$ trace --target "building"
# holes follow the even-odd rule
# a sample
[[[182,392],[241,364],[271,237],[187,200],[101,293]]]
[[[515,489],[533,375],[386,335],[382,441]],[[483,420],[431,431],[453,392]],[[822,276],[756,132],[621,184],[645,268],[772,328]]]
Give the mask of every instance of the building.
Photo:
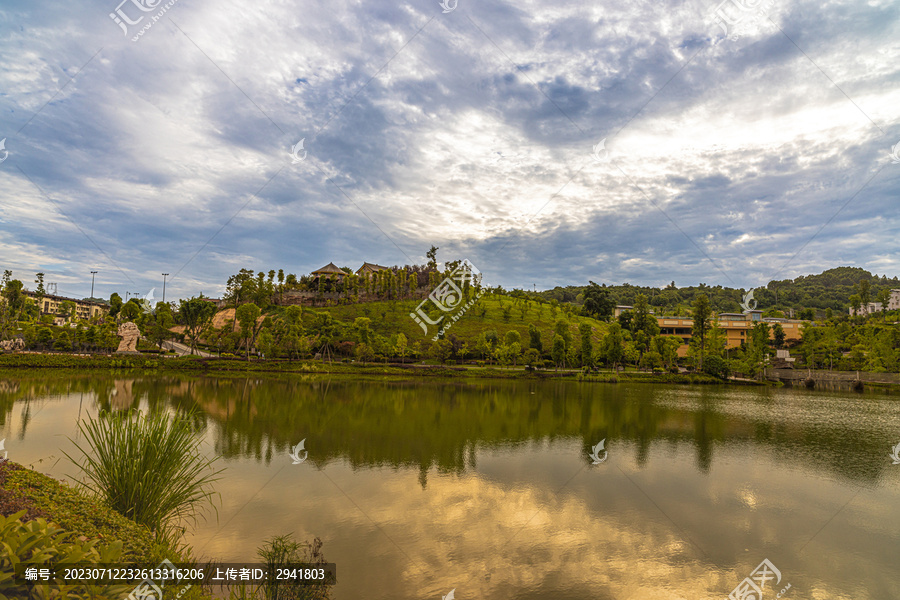
[[[801,340],[801,332],[800,327],[805,321],[791,319],[771,318],[761,318],[762,311],[754,310],[746,313],[720,313],[714,317],[725,336],[726,348],[736,348],[749,339],[749,331],[757,322],[765,322],[772,326],[776,323],[780,324],[785,333],[785,340]],[[685,342],[678,349],[678,356],[686,356],[692,333],[693,321],[691,317],[657,317],[661,335],[678,336]],[[774,335],[770,330],[770,340]]]
[[[849,308],[849,314],[854,316],[857,315],[869,315],[877,313],[881,311],[883,307],[882,303],[878,302],[869,302],[857,311],[852,307]],[[891,294],[887,306],[887,310],[896,310],[900,309],[900,289],[890,289]]]
[[[318,284],[319,279],[324,276],[326,280],[330,280],[336,282],[342,282],[347,273],[338,267],[332,262],[325,266],[312,272],[311,274]]]
[[[375,273],[387,270],[391,268],[371,263],[364,262],[362,266],[355,272],[357,276],[364,277],[368,277]]]
[[[53,315],[57,324],[61,324],[66,321],[60,315],[60,307],[63,302],[69,301],[75,304],[76,313],[75,315],[76,319],[87,319],[107,314],[109,310],[108,304],[59,296],[55,295],[45,294],[41,297],[39,307],[41,315],[46,314]],[[23,295],[38,303],[38,296],[35,292],[23,290]]]
[[[617,305],[614,310],[613,317],[617,318],[623,313],[633,310],[633,306],[625,305]]]

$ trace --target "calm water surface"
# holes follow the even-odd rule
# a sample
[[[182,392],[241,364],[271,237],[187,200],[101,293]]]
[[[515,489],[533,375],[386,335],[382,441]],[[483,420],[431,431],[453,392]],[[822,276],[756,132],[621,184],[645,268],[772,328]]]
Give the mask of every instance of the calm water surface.
[[[57,478],[73,480],[79,472],[61,453],[73,450],[77,418],[94,418],[100,409],[201,410],[199,446],[224,467],[218,510],[186,536],[200,557],[255,562],[255,550],[266,538],[291,532],[299,539],[322,538],[325,557],[339,568],[334,600],[439,599],[455,587],[457,599],[651,600],[724,598],[766,558],[782,573],[779,586],[767,585],[763,598],[770,600],[789,583],[786,599],[900,599],[900,465],[893,465],[888,453],[900,440],[900,396],[783,389],[539,382],[348,381],[323,378],[223,379],[187,377],[41,375],[0,379],[0,439],[5,437],[10,459]],[[287,452],[303,438],[309,454],[305,463],[294,465]],[[608,459],[595,466],[587,453],[604,438]]]

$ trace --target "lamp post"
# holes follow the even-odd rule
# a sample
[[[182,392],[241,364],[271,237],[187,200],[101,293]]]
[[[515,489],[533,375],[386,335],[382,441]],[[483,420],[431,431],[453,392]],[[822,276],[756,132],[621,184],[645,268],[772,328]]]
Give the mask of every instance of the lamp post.
[[[91,271],[92,277],[92,282],[91,293],[90,298],[93,303],[94,284],[94,280],[95,276],[98,272],[99,271]]]
[[[162,302],[165,303],[165,295],[166,283],[166,279],[169,274],[167,273],[162,273],[162,274],[164,278],[164,282],[163,293]]]
[[[130,292],[126,291],[126,303],[127,303]]]

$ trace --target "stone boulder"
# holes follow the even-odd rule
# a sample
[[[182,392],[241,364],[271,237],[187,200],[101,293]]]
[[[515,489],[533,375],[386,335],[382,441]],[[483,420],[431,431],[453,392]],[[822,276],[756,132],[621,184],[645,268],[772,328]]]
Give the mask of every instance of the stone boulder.
[[[119,353],[125,352],[130,353],[137,353],[137,344],[141,334],[136,324],[132,322],[125,322],[119,326],[117,334],[121,339],[116,352]]]
[[[25,350],[25,344],[23,339],[19,338],[15,338],[13,339],[0,341],[0,351],[5,352],[15,352]]]

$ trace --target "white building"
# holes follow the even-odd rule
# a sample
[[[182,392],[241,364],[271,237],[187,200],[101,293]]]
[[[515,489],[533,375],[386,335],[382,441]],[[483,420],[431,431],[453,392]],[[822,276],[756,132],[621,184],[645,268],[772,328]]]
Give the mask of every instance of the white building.
[[[861,306],[858,312],[851,307],[849,309],[849,315],[869,315],[880,312],[882,309],[882,303],[878,302],[870,302],[864,306]],[[891,295],[888,303],[887,310],[895,310],[900,309],[900,289],[891,289]]]

